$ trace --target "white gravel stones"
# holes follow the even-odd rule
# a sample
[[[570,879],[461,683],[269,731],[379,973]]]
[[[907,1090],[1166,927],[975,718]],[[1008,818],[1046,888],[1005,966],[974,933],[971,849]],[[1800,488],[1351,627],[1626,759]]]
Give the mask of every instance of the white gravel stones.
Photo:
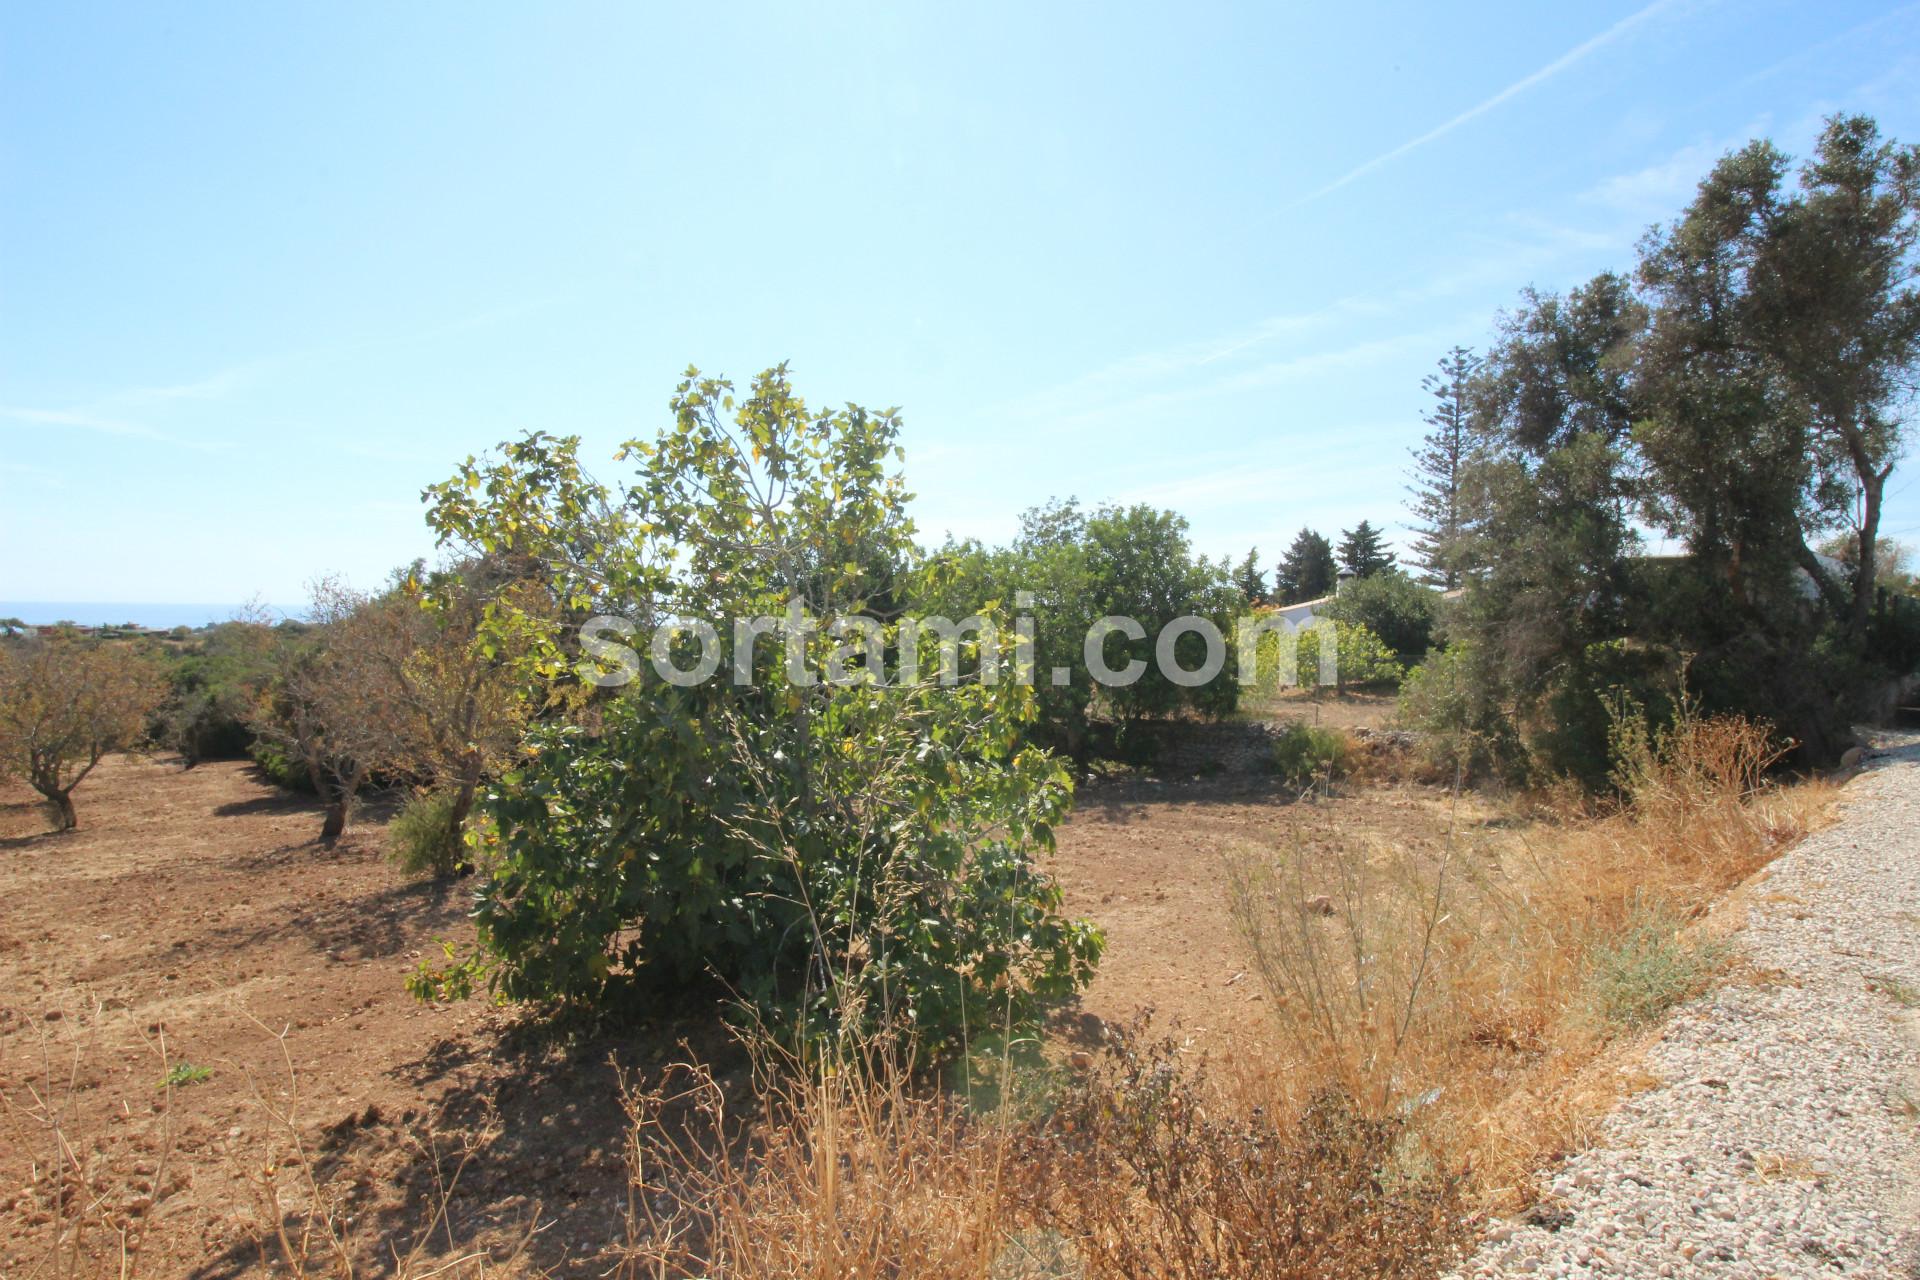
[[[1839,822],[1810,837],[1773,866],[1736,941],[1757,968],[1784,973],[1780,982],[1722,987],[1676,1013],[1644,1065],[1663,1085],[1628,1099],[1606,1120],[1599,1145],[1563,1164],[1533,1222],[1496,1223],[1460,1276],[1623,1277],[1879,1277],[1920,1280],[1920,1014],[1905,1006],[1920,997],[1920,746],[1911,741],[1867,756],[1865,773],[1846,786]]]

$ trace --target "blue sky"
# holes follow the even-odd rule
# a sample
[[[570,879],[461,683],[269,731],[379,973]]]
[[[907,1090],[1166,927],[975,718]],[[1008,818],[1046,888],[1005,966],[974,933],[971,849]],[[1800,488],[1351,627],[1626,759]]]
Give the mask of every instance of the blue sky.
[[[1629,256],[1646,225],[1674,214],[1718,154],[1757,134],[1803,153],[1825,112],[1862,109],[1906,141],[1920,136],[1920,3],[1630,2],[1613,4],[1063,5],[914,7],[546,5],[11,5],[0,16],[0,600],[296,600],[321,572],[365,585],[429,547],[417,495],[467,454],[531,427],[585,435],[591,459],[661,425],[673,385],[688,362],[739,378],[786,358],[809,400],[903,406],[909,476],[923,533],[1006,537],[1019,511],[1054,494],[1164,504],[1186,513],[1203,551],[1275,557],[1301,525],[1402,524],[1407,451],[1420,434],[1420,378],[1452,343],[1478,344],[1524,284],[1561,289]],[[1920,542],[1920,464],[1895,475],[1887,528]]]

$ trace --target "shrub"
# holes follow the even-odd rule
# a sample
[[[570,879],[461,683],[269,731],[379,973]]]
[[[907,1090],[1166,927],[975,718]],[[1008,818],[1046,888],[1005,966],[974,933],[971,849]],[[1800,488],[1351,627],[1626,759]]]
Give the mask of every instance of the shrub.
[[[1670,909],[1643,903],[1637,906],[1624,929],[1592,946],[1586,957],[1586,993],[1590,1011],[1606,1024],[1632,1029],[1654,1021],[1667,1010],[1701,990],[1726,957],[1725,945],[1710,941],[1688,942],[1682,935],[1680,918]]]
[[[154,740],[178,752],[187,768],[208,759],[234,759],[246,757],[253,737],[246,723],[247,703],[236,691],[181,687],[177,680],[174,692],[158,714],[153,731]]]
[[[388,827],[387,835],[391,860],[405,874],[447,878],[463,874],[471,868],[465,833],[452,819],[458,797],[452,790],[439,789],[417,792],[410,797]]]
[[[1304,688],[1317,688],[1320,677],[1320,644],[1329,624],[1305,625],[1291,635],[1270,630],[1259,637],[1256,658],[1257,681],[1265,688],[1276,682],[1293,682]],[[1340,687],[1396,684],[1403,677],[1403,669],[1390,649],[1365,626],[1337,620],[1330,623],[1335,639],[1337,682]],[[1290,638],[1295,652],[1291,666],[1286,662],[1285,643]]]
[[[1470,669],[1478,655],[1467,641],[1433,653],[1407,673],[1398,696],[1398,718],[1421,735],[1421,751],[1439,768],[1472,776],[1511,759],[1518,747],[1511,740],[1506,722],[1485,701],[1483,690],[1473,679]]]
[[[286,789],[313,794],[316,789],[306,765],[296,756],[279,743],[262,739],[255,741],[249,749],[249,755],[264,776],[272,783]]]
[[[1424,1159],[1407,1115],[1369,1115],[1336,1090],[1318,1092],[1297,1111],[1227,1106],[1209,1088],[1204,1064],[1194,1065],[1174,1040],[1142,1047],[1137,1030],[1115,1032],[1110,1052],[1061,1103],[1055,1122],[1029,1156],[1038,1175],[1028,1212],[1075,1244],[1089,1275],[1137,1280],[1197,1280],[1233,1276],[1312,1276],[1340,1280],[1431,1276],[1456,1257],[1470,1236],[1460,1178]]]
[[[1419,662],[1430,650],[1442,600],[1439,593],[1414,581],[1396,569],[1347,582],[1323,610],[1326,616],[1364,627],[1380,639],[1402,662]]]
[[[751,678],[671,683],[637,657],[622,688],[595,690],[591,717],[540,722],[483,798],[490,871],[474,913],[495,992],[508,998],[613,1012],[663,988],[728,990],[769,1031],[820,1044],[882,1024],[931,1059],[959,1053],[972,1026],[1022,1029],[1089,980],[1103,942],[1096,928],[1064,916],[1061,891],[1038,865],[1070,803],[1072,779],[1051,756],[1022,742],[1034,714],[1034,691],[1015,682],[902,677],[900,627],[875,625],[875,646],[838,680],[844,645],[821,625],[789,632],[799,662],[763,643],[739,655]],[[531,436],[433,490],[432,524],[470,555],[507,553],[548,567],[552,597],[640,617],[672,609],[717,620],[780,616],[802,600],[815,618],[873,617],[879,601],[913,597],[920,566],[893,459],[898,419],[854,407],[811,415],[777,368],[736,401],[731,384],[691,375],[675,395],[675,426],[633,450],[639,477],[616,496],[580,471],[576,441]],[[518,633],[528,679],[575,665],[547,619],[505,596],[482,619],[479,643],[508,653]],[[708,655],[730,670],[734,655],[721,627]],[[978,643],[964,642],[957,670],[979,671]]]
[[[1353,753],[1352,741],[1341,731],[1296,721],[1291,723],[1274,738],[1272,749],[1272,761],[1275,769],[1290,785],[1303,785],[1325,776],[1329,777],[1344,774],[1350,766]]]
[[[269,657],[275,642],[274,630],[258,622],[232,621],[216,625],[197,638],[191,638],[178,649],[162,648],[171,692],[157,716],[153,735],[159,743],[178,752],[188,767],[206,759],[239,759],[247,756],[254,737],[249,721],[254,702],[270,678]]]

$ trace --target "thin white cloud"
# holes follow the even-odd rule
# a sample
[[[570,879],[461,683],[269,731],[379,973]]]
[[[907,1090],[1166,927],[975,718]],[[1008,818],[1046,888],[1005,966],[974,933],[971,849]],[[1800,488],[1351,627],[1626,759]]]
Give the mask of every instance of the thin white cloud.
[[[172,443],[170,437],[142,424],[121,419],[104,417],[83,411],[42,409],[17,406],[0,406],[0,418],[32,425],[67,427],[122,437],[147,439]]]
[[[1632,14],[1551,62],[1432,129],[1357,166],[1339,177],[1293,202],[1288,208],[1298,208],[1334,192],[1412,152],[1433,142],[1513,99],[1543,84],[1677,4],[1681,0],[1657,0]]]
[[[1614,175],[1579,195],[1583,203],[1595,204],[1637,215],[1653,212],[1660,215],[1671,214],[1684,204],[1702,178],[1728,148],[1721,144],[1704,142],[1683,147],[1666,159],[1633,172]]]
[[[1730,91],[1743,90],[1786,71],[1801,67],[1842,44],[1854,41],[1859,37],[1876,31],[1882,27],[1910,16],[1920,9],[1920,0],[1907,4],[1867,20],[1816,43],[1796,50],[1793,54],[1749,75],[1729,86]]]
[[[135,388],[109,395],[100,403],[134,405],[188,400],[203,401],[223,399],[253,380],[269,363],[260,361],[230,367],[185,383]]]
[[[53,469],[33,464],[8,461],[0,461],[0,473],[23,476],[31,479],[38,485],[48,488],[66,488],[60,473]]]

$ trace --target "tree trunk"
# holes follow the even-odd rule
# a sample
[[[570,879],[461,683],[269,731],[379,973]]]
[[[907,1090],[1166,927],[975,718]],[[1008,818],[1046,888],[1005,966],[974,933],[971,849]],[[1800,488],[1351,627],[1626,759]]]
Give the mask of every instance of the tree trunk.
[[[477,786],[478,778],[468,778],[461,781],[456,790],[449,814],[450,838],[464,851],[463,829],[465,820],[471,810]],[[452,874],[456,877],[465,876],[473,871],[473,866],[463,853],[453,868]]]
[[[1842,585],[1837,582],[1802,537],[1792,549],[1801,568],[1806,572],[1825,604],[1837,615],[1844,617],[1850,612],[1851,602]]]
[[[47,797],[55,812],[57,824],[56,830],[62,832],[71,831],[77,827],[77,817],[70,790],[48,793]]]
[[[1860,529],[1858,561],[1854,577],[1854,591],[1849,630],[1856,644],[1863,643],[1869,632],[1874,589],[1877,572],[1877,534],[1880,521],[1886,472],[1871,472],[1863,477],[1863,516]]]
[[[322,829],[319,837],[322,843],[331,845],[338,839],[346,827],[350,802],[350,797],[337,793],[336,798],[330,799],[326,802]]]

